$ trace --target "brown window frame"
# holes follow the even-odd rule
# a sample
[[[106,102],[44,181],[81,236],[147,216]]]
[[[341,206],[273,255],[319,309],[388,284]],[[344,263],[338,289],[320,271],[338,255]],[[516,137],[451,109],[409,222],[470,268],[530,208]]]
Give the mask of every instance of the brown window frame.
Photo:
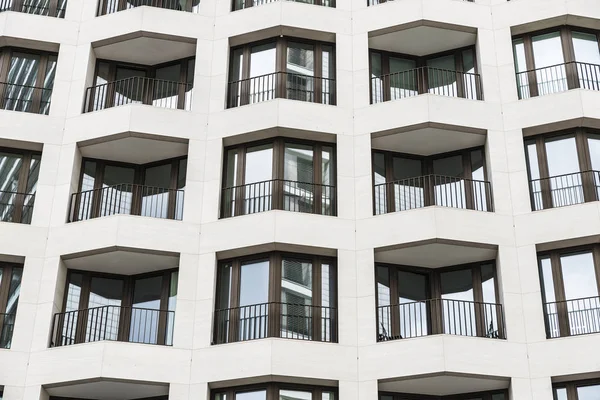
[[[13,206],[12,219],[10,222],[19,223],[29,223],[31,222],[23,219],[23,212],[25,205],[25,198],[30,195],[34,202],[31,202],[32,214],[35,201],[35,195],[37,191],[29,195],[27,191],[31,169],[31,162],[34,157],[38,157],[38,170],[41,163],[42,152],[37,151],[33,151],[17,149],[14,148],[0,147],[0,153],[6,153],[18,155],[22,157],[21,167],[19,173],[17,189],[15,199]],[[38,172],[38,182],[39,180],[39,170]],[[6,192],[0,192],[1,194]]]
[[[561,257],[564,256],[588,253],[592,254],[598,292],[600,298],[600,245],[594,244],[539,252],[537,256],[538,262],[538,271],[540,279],[543,311],[546,329],[547,338],[551,338],[550,330],[550,326],[546,304],[549,304],[545,297],[545,284],[543,276],[542,260],[549,259],[551,267],[553,284],[553,291],[555,298],[554,302],[549,303],[556,303],[556,310],[558,315],[559,329],[559,337],[572,336],[570,329],[566,299],[564,281],[562,272]],[[577,335],[582,335],[600,333],[600,331]]]
[[[54,82],[52,83],[52,87],[44,89],[43,86],[46,76],[48,63],[52,57],[56,58],[56,63],[58,63],[58,53],[39,50],[8,46],[0,48],[0,109],[4,109],[5,103],[6,84],[11,84],[19,86],[25,86],[8,82],[8,75],[10,68],[10,62],[14,53],[23,53],[38,56],[39,60],[38,70],[36,78],[36,86],[34,86],[32,101],[29,113],[41,114],[43,90],[50,90],[48,111],[49,111]]]
[[[149,85],[144,95],[143,104],[152,105],[153,84],[156,74],[156,70],[169,66],[180,65],[180,75],[177,83],[179,84],[177,109],[184,109],[186,86],[191,72],[191,77],[194,78],[194,71],[188,71],[189,61],[193,60],[195,65],[196,56],[191,56],[180,59],[152,65],[137,64],[104,59],[97,59],[95,64],[93,84],[86,90],[86,99],[87,107],[85,104],[83,112],[90,112],[94,111],[94,102],[89,99],[95,99],[96,88],[100,87],[104,85],[108,85],[105,95],[105,103],[102,109],[110,108],[114,107],[114,100],[116,88],[113,83],[116,81],[117,68],[124,68],[135,69],[146,73],[145,79],[148,79]],[[109,68],[109,74],[106,80],[106,83],[98,84],[97,80],[100,67],[100,64],[108,64]]]
[[[473,303],[484,303],[481,275],[481,266],[486,265],[491,265],[493,269],[495,304],[500,304],[500,297],[497,266],[495,260],[482,261],[439,268],[431,268],[379,262],[375,262],[374,275],[376,308],[380,307],[379,302],[379,288],[377,271],[378,267],[384,267],[388,269],[388,276],[390,295],[390,306],[398,305],[398,275],[399,271],[414,273],[427,277],[427,294],[429,300],[442,298],[441,290],[441,274],[448,272],[471,270],[473,287]],[[444,327],[443,312],[436,303],[427,308],[427,320],[430,329],[427,335],[444,334]],[[485,319],[481,310],[475,310],[475,332],[477,337],[484,337],[485,329],[483,322]],[[400,338],[400,325],[399,316],[392,312],[390,324],[392,329],[388,336],[392,338]],[[505,338],[503,315],[498,315],[498,338]],[[377,341],[384,341],[388,339],[380,340],[379,333],[380,322],[378,312],[376,312],[377,325],[376,334]]]
[[[80,220],[85,220],[100,217],[101,211],[101,200],[102,196],[104,171],[106,166],[112,166],[130,168],[134,169],[134,182],[132,185],[132,205],[130,215],[141,215],[142,208],[143,184],[146,170],[153,167],[167,165],[171,164],[171,170],[170,183],[168,188],[163,188],[169,190],[169,199],[168,204],[167,219],[175,219],[178,187],[177,189],[180,170],[180,161],[189,159],[187,155],[143,164],[137,164],[99,159],[86,157],[82,158],[78,187],[78,192],[73,194],[71,198],[71,205],[70,209],[69,222],[75,222],[79,221],[79,210],[83,194],[90,191],[82,191],[83,182],[86,162],[92,162],[96,163],[93,193],[91,197],[91,214],[87,217]]]
[[[384,158],[386,185],[394,182],[393,158],[397,157],[417,160],[421,161],[421,170],[422,176],[433,175],[433,161],[461,154],[464,174],[463,180],[473,181],[471,163],[471,152],[480,150],[482,154],[483,167],[484,173],[484,182],[488,182],[488,172],[485,146],[477,146],[469,148],[427,156],[422,156],[406,153],[395,152],[386,150],[372,149],[372,160],[371,164],[372,170],[373,200],[373,214],[377,215],[377,208],[375,188],[375,154],[383,154]],[[475,195],[472,185],[465,185],[466,209],[475,209]],[[424,192],[424,207],[435,205],[434,194],[434,185],[430,185]],[[388,190],[386,196],[386,210],[395,210],[395,194],[393,190]],[[486,193],[486,209],[493,212],[493,201],[490,184],[490,193]],[[386,211],[387,214],[393,211]]]
[[[253,47],[259,46],[271,43],[275,43],[276,60],[275,65],[275,71],[265,75],[272,75],[287,74],[287,52],[289,42],[304,44],[313,46],[314,58],[314,74],[312,77],[314,80],[314,97],[312,102],[321,104],[323,101],[322,94],[322,79],[328,79],[332,81],[330,97],[330,103],[323,103],[325,104],[336,105],[336,47],[335,43],[281,35],[275,38],[271,38],[236,46],[230,48],[229,67],[228,69],[227,108],[233,108],[238,106],[237,102],[233,102],[231,98],[231,84],[239,81],[246,81],[250,79],[251,59],[251,52]],[[330,73],[333,77],[326,77],[322,76],[322,61],[323,47],[331,47]],[[233,79],[234,61],[234,53],[242,48],[242,56],[241,79],[237,78]],[[286,88],[285,79],[277,79],[275,85],[275,98],[286,98]],[[250,101],[250,94],[247,89],[242,88],[240,96],[240,106],[251,104]]]
[[[478,74],[477,55],[475,44],[463,47],[422,56],[416,56],[404,53],[400,53],[370,48],[369,49],[369,79],[371,83],[373,76],[372,71],[372,54],[379,54],[381,61],[382,76],[390,74],[389,57],[406,59],[415,61],[415,69],[427,67],[427,61],[433,59],[450,55],[454,55],[455,67],[457,74],[457,89],[458,97],[464,98],[464,67],[463,52],[467,50],[472,50],[474,67],[474,75]],[[418,94],[424,94],[428,93],[429,86],[427,73],[420,73],[417,79]],[[391,100],[391,90],[390,81],[384,84],[383,97],[382,102]],[[370,99],[372,104],[374,104],[373,85],[369,83]],[[478,100],[482,98],[482,91],[480,85],[476,85],[477,92],[476,94]]]
[[[525,138],[524,142],[525,154],[532,211],[538,210],[534,196],[533,180],[531,176],[531,161],[528,152],[528,145],[535,144],[540,178],[535,181],[539,181],[541,194],[542,206],[541,210],[558,207],[553,205],[552,192],[550,183],[550,179],[555,177],[550,175],[547,155],[545,146],[546,142],[552,141],[559,138],[575,137],[578,161],[582,184],[584,202],[597,201],[596,189],[594,184],[595,174],[593,170],[588,142],[588,137],[594,135],[599,135],[600,140],[600,130],[588,128],[579,127],[573,129],[563,130],[534,136]],[[573,203],[565,205],[573,205],[581,203]],[[600,179],[600,171],[598,176]]]
[[[231,310],[227,329],[228,337],[226,341],[219,340],[218,331],[219,327],[217,323],[214,324],[212,344],[220,344],[267,338],[280,338],[281,294],[281,271],[284,259],[292,259],[306,261],[310,261],[312,266],[312,306],[318,309],[312,317],[313,323],[311,341],[321,341],[322,324],[320,316],[320,308],[323,304],[322,299],[321,281],[322,273],[322,263],[330,266],[330,283],[333,287],[333,303],[328,307],[334,310],[330,315],[330,342],[336,343],[338,338],[337,328],[338,320],[336,311],[338,302],[337,261],[336,257],[330,257],[281,251],[273,251],[264,253],[227,259],[219,261],[217,268],[215,315],[220,310]],[[243,340],[239,339],[240,330],[238,325],[239,303],[241,280],[241,264],[251,262],[268,261],[269,265],[268,298],[268,330],[264,337]],[[221,277],[220,270],[229,265],[231,269],[229,286],[230,296],[226,307],[220,304],[219,292],[223,284]]]
[[[526,66],[526,70],[520,73],[526,72],[529,86],[529,97],[534,97],[539,96],[535,62],[533,48],[533,37],[540,35],[556,32],[560,32],[561,45],[564,63],[566,67],[566,77],[569,90],[579,88],[579,80],[576,65],[572,63],[576,62],[572,36],[573,31],[578,32],[594,34],[597,38],[600,52],[600,31],[587,28],[579,27],[568,25],[563,25],[535,31],[513,36],[512,41],[513,56],[515,67],[517,67],[516,58],[514,55],[515,41],[522,41],[524,49]],[[517,87],[519,90],[518,83],[517,79]]]
[[[5,314],[7,306],[11,280],[12,280],[12,273],[14,269],[18,269],[23,270],[23,265],[14,263],[6,263],[2,262],[0,265],[0,270],[2,270],[2,279],[0,282],[0,315]]]
[[[211,389],[210,400],[217,400],[217,396],[220,395],[219,400],[236,400],[236,393],[264,390],[266,391],[266,400],[280,400],[279,391],[282,390],[289,390],[308,391],[312,393],[312,398],[315,400],[321,400],[324,392],[334,393],[334,400],[338,400],[338,388],[334,387],[307,385],[272,382],[259,384],[243,385],[220,389]]]
[[[72,269],[68,269],[65,284],[64,295],[62,303],[62,313],[54,315],[52,331],[57,332],[62,335],[64,320],[59,319],[57,324],[57,315],[67,313],[66,309],[70,282],[72,274],[80,274],[82,277],[81,291],[79,297],[79,302],[77,311],[88,310],[88,303],[91,290],[91,282],[92,278],[105,278],[123,281],[122,303],[119,308],[132,308],[134,292],[135,281],[141,279],[162,276],[162,281],[160,307],[159,311],[164,311],[168,310],[168,303],[172,272],[179,272],[179,268],[171,268],[169,269],[132,275],[123,275],[91,271]],[[86,343],[85,338],[88,320],[86,312],[78,312],[75,336],[75,342],[72,344]],[[117,341],[128,342],[131,320],[131,316],[124,312],[120,313]],[[156,345],[166,345],[167,327],[167,319],[166,314],[161,313],[157,327],[158,332]],[[51,343],[51,347],[64,345],[56,341]]]
[[[597,378],[593,379],[588,379],[584,380],[574,381],[555,383],[552,385],[553,397],[554,400],[558,400],[557,389],[566,389],[567,395],[567,400],[579,400],[578,396],[577,389],[581,387],[592,386],[600,386],[600,379]]]
[[[403,393],[386,392],[380,391],[378,394],[378,399],[381,400],[383,396],[391,396],[393,400],[473,400],[474,397],[480,397],[484,400],[493,400],[492,396],[499,394],[503,394],[505,396],[505,400],[509,400],[508,393],[508,389],[498,390],[477,392],[442,396],[413,394]]]
[[[276,183],[272,186],[272,210],[283,210],[283,184],[276,184],[284,181],[284,167],[285,145],[292,144],[312,146],[313,152],[313,183],[314,187],[313,214],[322,214],[323,185],[322,174],[322,147],[328,147],[332,149],[333,182],[327,186],[331,187],[330,206],[332,211],[326,215],[337,216],[337,149],[335,143],[320,142],[282,137],[276,137],[268,139],[251,142],[225,147],[223,161],[221,207],[221,219],[235,216],[244,215],[243,209],[244,205],[244,190],[235,191],[235,208],[232,213],[231,207],[227,206],[225,190],[233,189],[227,183],[229,158],[231,150],[235,150],[237,157],[237,168],[235,172],[236,181],[233,187],[238,188],[245,185],[245,161],[248,148],[269,144],[273,145],[273,156],[272,181]]]

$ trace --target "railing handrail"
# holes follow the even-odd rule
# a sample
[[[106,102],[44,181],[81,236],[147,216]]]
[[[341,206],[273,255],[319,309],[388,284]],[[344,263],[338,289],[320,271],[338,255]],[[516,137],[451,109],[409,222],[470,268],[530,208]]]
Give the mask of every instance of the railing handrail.
[[[594,170],[584,170],[586,171],[581,171],[570,173],[563,174],[559,175],[555,175],[547,177],[542,177],[535,179],[530,179],[530,183],[531,182],[546,180],[555,178],[568,177],[566,176],[578,175],[588,173],[596,173],[600,174],[600,171]],[[563,188],[558,188],[561,189]]]
[[[215,309],[214,313],[228,311],[244,308],[251,307],[256,307],[274,305],[282,305],[293,306],[306,307],[327,309],[336,310],[336,307],[319,305],[307,304],[296,303],[278,302],[267,302],[263,303],[250,304],[241,306],[225,308]]]
[[[371,80],[375,79],[379,79],[399,74],[407,73],[416,71],[421,70],[429,69],[438,71],[468,75],[476,76],[478,77],[481,75],[478,73],[466,72],[455,70],[444,69],[435,67],[426,66],[418,67],[402,71],[395,72],[371,77]]]
[[[430,298],[432,299],[427,299],[420,301],[415,301],[403,303],[395,303],[387,305],[381,306],[377,306],[378,310],[380,308],[395,307],[407,305],[419,304],[427,302],[438,301],[458,302],[465,303],[479,304],[484,305],[497,306],[502,307],[502,303],[494,303],[474,301],[464,300],[449,299],[437,298]]]
[[[105,306],[100,306],[88,308],[85,308],[74,310],[59,312],[54,314],[55,316],[65,314],[86,311],[92,311],[107,308],[114,308],[127,309],[147,311],[175,313],[175,310],[161,309],[144,308],[140,307],[127,306],[109,305],[103,305]]]
[[[125,183],[117,184],[100,188],[86,190],[86,191],[75,192],[71,195],[74,196],[80,194],[84,194],[99,191],[111,189],[116,189],[125,186],[154,189],[163,190],[166,192],[169,191],[179,191],[184,192],[184,189],[167,188],[163,187],[143,185],[139,184]]]
[[[565,62],[553,65],[542,67],[530,69],[518,72],[516,72],[517,75],[534,72],[537,71],[550,68],[554,68],[570,64],[580,64],[592,66],[600,68],[600,64],[596,64],[578,61],[567,61]]]
[[[490,184],[490,181],[470,179],[471,178],[455,177],[437,174],[427,174],[425,175],[417,176],[398,180],[392,181],[376,184],[374,184],[375,187],[394,184],[407,181],[429,177],[437,177],[447,179],[454,179],[458,182],[461,181],[465,181],[481,183]]]
[[[592,300],[592,299],[599,300],[600,300],[600,296],[589,296],[591,297],[586,297],[573,299],[563,300],[551,302],[545,302],[544,305],[560,304],[565,303],[577,301]]]
[[[304,74],[292,72],[281,71],[277,71],[265,74],[246,78],[227,82],[229,86],[234,84],[243,82],[254,79],[258,79],[273,75],[282,74],[297,76],[301,77],[319,79],[323,79],[333,81],[335,81],[335,78],[331,78]]]
[[[155,82],[162,82],[180,85],[184,85],[192,87],[193,86],[191,83],[175,81],[155,78],[147,77],[140,77],[134,76],[113,81],[107,82],[101,84],[89,86],[87,90],[107,85],[116,84],[132,80],[140,79],[147,80]]]
[[[24,85],[15,83],[5,82],[0,82],[0,85],[8,85],[17,86],[25,88],[43,90],[53,90],[53,88],[46,88],[38,86]]]
[[[36,193],[17,192],[9,191],[0,190],[0,194],[13,194],[18,195],[31,196],[35,196]]]
[[[223,187],[222,190],[229,190],[233,189],[240,188],[251,185],[259,185],[271,182],[278,182],[276,181],[285,182],[290,182],[299,184],[310,185],[311,185],[334,188],[336,187],[335,185],[331,185],[315,183],[289,180],[276,178],[277,179],[273,179],[248,183],[240,185]]]

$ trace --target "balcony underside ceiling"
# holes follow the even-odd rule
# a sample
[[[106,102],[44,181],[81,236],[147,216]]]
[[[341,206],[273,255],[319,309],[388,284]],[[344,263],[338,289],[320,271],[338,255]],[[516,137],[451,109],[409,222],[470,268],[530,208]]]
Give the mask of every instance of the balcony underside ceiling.
[[[379,381],[379,391],[403,393],[411,393],[425,395],[435,395],[440,396],[506,389],[509,385],[509,379],[505,378],[454,374],[442,374],[438,375],[406,378],[392,380]]]
[[[97,59],[103,59],[147,65],[154,65],[184,58],[194,56],[196,51],[196,45],[195,40],[191,40],[187,38],[172,38],[167,36],[146,34],[148,33],[139,32],[130,35],[126,35],[97,42],[93,44],[95,54]]]
[[[179,254],[115,247],[111,248],[63,256],[63,261],[67,268],[72,269],[127,275],[145,273],[174,268],[177,268],[179,264]]]
[[[167,384],[147,383],[124,381],[103,379],[89,381],[89,380],[63,384],[44,388],[50,396],[79,399],[110,400],[125,400],[163,396],[168,395],[169,387]]]

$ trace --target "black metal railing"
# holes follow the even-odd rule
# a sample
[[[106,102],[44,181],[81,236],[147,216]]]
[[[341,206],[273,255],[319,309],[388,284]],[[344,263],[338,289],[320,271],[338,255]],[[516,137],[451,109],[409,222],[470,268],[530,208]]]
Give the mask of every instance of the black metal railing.
[[[11,346],[12,339],[14,328],[16,314],[10,314],[0,313],[0,349],[9,349]]]
[[[20,12],[30,14],[63,18],[65,15],[67,0],[58,0],[56,4],[49,0],[0,0],[0,12],[9,11]]]
[[[183,215],[184,189],[171,189],[133,184],[120,184],[112,186],[75,193],[71,197],[69,222],[73,222],[117,214],[137,215],[156,218],[181,220]]]
[[[547,178],[530,180],[530,187],[532,207],[534,211],[555,207],[561,207],[583,203],[600,199],[600,171],[585,171],[555,176]]]
[[[52,92],[52,88],[44,88],[10,83],[0,82],[0,109],[7,110],[34,113],[47,115],[49,112]]]
[[[0,191],[0,221],[5,222],[10,222],[30,224],[31,222],[35,200],[35,193],[31,194],[4,191]]]
[[[574,61],[516,73],[517,88],[520,99],[526,99],[532,97],[556,93],[578,88],[600,91],[600,65]]]
[[[241,215],[245,215],[277,209],[289,211],[336,216],[336,186],[277,179],[265,181],[256,182],[238,186],[223,188],[221,202],[221,214],[223,218]]]
[[[409,70],[373,77],[371,79],[371,103],[373,104],[387,101],[391,101],[426,93],[452,97],[459,97],[474,100],[482,100],[482,89],[480,75],[476,74],[436,68],[426,66]]]
[[[87,88],[84,112],[89,112],[102,110],[108,108],[131,104],[144,104],[162,108],[190,110],[191,108],[192,93],[193,85],[184,83],[150,78],[138,77],[132,77]]]
[[[142,6],[146,6],[164,9],[197,13],[199,12],[199,0],[99,0],[98,2],[97,15],[99,16],[113,13]]]
[[[597,296],[556,302],[544,303],[547,338],[553,338],[588,334],[593,333],[600,333],[600,297]]]
[[[422,301],[377,307],[378,341],[385,341],[425,336],[436,334],[448,334],[464,336],[473,336],[500,339],[505,339],[504,318],[501,304],[445,299],[430,299]]]
[[[375,215],[436,205],[441,206],[482,211],[493,211],[493,202],[490,182],[438,175],[428,175],[374,185],[374,211]]]
[[[337,312],[335,308],[302,304],[272,302],[231,308],[215,310],[214,316],[215,320],[213,344],[219,344],[272,337],[327,342],[337,342]]]
[[[233,5],[233,11],[241,10],[246,8],[260,6],[266,4],[272,3],[281,0],[234,0]],[[288,0],[291,1],[306,4],[322,6],[329,7],[335,7],[335,0]]]
[[[283,72],[276,72],[268,74],[241,80],[235,81],[228,83],[228,94],[227,107],[229,108],[271,100],[276,98],[280,98],[331,105],[335,105],[335,80],[330,78],[317,77],[295,73]]]
[[[53,333],[51,347],[54,347],[108,340],[149,344],[172,345],[174,320],[174,311],[109,305],[105,306],[59,313],[54,315],[52,330]]]
[[[367,4],[368,6],[372,6],[385,3],[387,2],[396,1],[394,0],[367,0]],[[464,0],[462,1],[469,2],[473,2],[476,0]]]

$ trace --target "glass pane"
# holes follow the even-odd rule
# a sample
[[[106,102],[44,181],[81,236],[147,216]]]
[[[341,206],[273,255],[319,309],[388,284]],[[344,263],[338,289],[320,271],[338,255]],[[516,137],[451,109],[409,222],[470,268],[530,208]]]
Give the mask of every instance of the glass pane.
[[[305,261],[294,259],[282,259],[282,266],[281,295],[281,337],[288,338],[312,340],[312,335],[313,311],[312,302],[313,294],[312,289],[313,285],[312,278],[312,263]]]
[[[540,178],[539,165],[537,153],[537,147],[535,142],[526,143],[526,158],[530,181],[530,188],[532,199],[532,206],[534,211],[544,209],[543,201],[543,197]]]
[[[600,332],[600,316],[597,311],[600,307],[600,299],[598,296],[598,290],[594,265],[594,261],[592,252],[561,256],[560,260],[564,286],[565,296],[571,335],[584,334],[596,332]]]
[[[159,218],[167,218],[168,214],[171,180],[171,176],[172,164],[170,163],[148,168],[145,171],[144,182],[144,186],[141,190],[142,199],[141,214],[143,216]]]
[[[275,98],[276,80],[276,53],[275,42],[252,47],[251,51],[250,68],[250,79],[247,85],[249,96],[249,102],[250,104],[268,100]]]
[[[370,55],[371,82],[371,93],[372,103],[378,103],[384,101],[384,76],[383,78],[381,55],[380,53],[371,52]]]
[[[422,175],[422,165],[421,160],[397,157],[393,157],[392,162],[394,186],[394,195],[395,211],[401,211],[416,208],[424,207],[424,187],[426,186],[425,179]]]
[[[590,159],[592,169],[593,183],[595,188],[596,198],[600,199],[600,135],[588,135],[587,139],[588,143]]]
[[[496,393],[498,394],[492,394],[491,399],[492,400],[505,400],[506,398],[505,394],[501,393]]]
[[[464,177],[463,160],[462,155],[457,155],[433,160],[434,186],[435,204],[441,206],[460,208],[466,208],[465,182],[462,178]]]
[[[315,185],[313,184],[314,172],[314,154],[312,146],[285,143],[284,160],[283,205],[285,210],[301,212],[313,212]]]
[[[322,392],[322,400],[335,400],[335,394],[332,392]]]
[[[528,69],[526,59],[523,39],[517,39],[513,41],[513,52],[515,63],[515,68],[517,73],[516,77],[517,83],[517,87],[520,99],[531,98],[530,93],[528,75],[529,74],[525,73]]]
[[[231,264],[221,266],[218,270],[218,285],[216,293],[216,302],[215,321],[217,333],[216,342],[219,343],[227,343],[229,338],[230,307],[231,295],[231,288],[232,268]]]
[[[267,144],[259,146],[248,148],[246,152],[245,171],[244,181],[245,183],[244,193],[245,203],[245,214],[271,210],[272,203],[273,181],[273,144]]]
[[[134,103],[141,104],[147,95],[147,86],[145,83],[145,79],[147,75],[146,71],[142,70],[117,67],[116,72],[116,81],[114,84],[115,95],[114,93],[114,105],[116,106]]]
[[[135,169],[128,167],[122,167],[107,165],[104,169],[104,173],[102,185],[101,208],[100,216],[106,216],[116,214],[130,214],[133,194],[133,185],[135,173]]]
[[[93,217],[92,212],[92,204],[94,193],[93,191],[95,183],[96,169],[96,162],[92,161],[84,161],[83,166],[83,173],[79,197],[79,206],[77,220],[85,220]]]
[[[49,56],[48,59],[44,79],[43,87],[41,95],[40,114],[45,114],[46,116],[49,112],[51,100],[51,96],[55,77],[57,61],[57,56]]]
[[[335,73],[335,65],[334,63],[335,59],[333,53],[333,48],[330,46],[322,46],[322,57],[321,61],[322,65],[322,70],[321,74],[322,78],[322,87],[321,92],[322,100],[322,104],[333,104],[334,102],[333,94]],[[330,0],[325,0],[326,2]]]
[[[335,328],[335,323],[334,319],[335,315],[336,299],[336,285],[334,271],[333,267],[331,265],[323,263],[321,266],[321,322],[321,340],[328,342],[332,341],[332,331],[332,327]]]
[[[246,340],[262,338],[266,337],[268,332],[269,270],[269,260],[250,262],[241,264],[240,300],[239,321],[239,340]]]
[[[229,75],[228,96],[228,106],[233,107],[240,106],[241,104],[242,87],[243,87],[242,81],[243,73],[243,49],[236,49],[231,52],[231,59]],[[236,5],[239,2],[244,2],[244,0],[235,0]]]
[[[382,266],[376,266],[377,292],[377,306],[378,328],[378,341],[387,340],[392,339],[391,320],[392,309],[391,304],[391,297],[390,284],[389,271],[388,267]]]
[[[23,269],[18,267],[12,267],[12,274],[9,286],[9,290],[8,294],[6,307],[5,312],[7,314],[16,314],[18,302],[20,294],[21,284],[22,279]]]
[[[566,388],[555,388],[554,390],[554,394],[555,400],[568,400]]]
[[[481,273],[483,302],[483,326],[486,337],[495,338],[499,338],[499,322],[498,315],[501,311],[499,308],[498,302],[496,296],[495,271],[493,264],[486,264],[481,266],[480,273]]]
[[[7,84],[4,95],[3,104],[6,110],[24,111],[28,112],[32,110],[33,96],[38,82],[37,79],[39,71],[40,57],[39,55],[18,52],[14,52],[11,57],[7,80]]]
[[[176,109],[178,108],[179,96],[180,87],[184,84],[179,82],[181,82],[181,64],[176,64],[156,69],[155,78],[156,78],[153,83],[153,100],[152,105],[160,107]]]
[[[557,306],[554,287],[554,282],[550,257],[546,258],[540,259],[540,267],[542,290],[546,320],[548,334],[552,337],[560,337],[560,330]]]
[[[465,98],[472,99],[478,99],[478,94],[477,90],[479,81],[478,83],[477,77],[475,74],[475,61],[474,56],[473,49],[469,49],[462,52],[463,69],[461,72],[464,72],[463,76],[464,94]]]
[[[91,280],[87,314],[87,325],[85,342],[90,342],[102,340],[117,340],[123,295],[123,281],[119,279],[115,279],[96,277],[92,277]]]
[[[185,110],[191,110],[191,104],[193,89],[194,78],[195,68],[195,59],[188,60],[186,81],[185,90]]]
[[[454,97],[458,96],[457,77],[455,59],[454,55],[450,55],[433,59],[427,60],[428,81],[429,93]]]
[[[427,335],[429,331],[427,314],[428,281],[427,276],[405,271],[398,271],[398,295],[400,330],[401,338],[415,337]]]
[[[546,141],[545,145],[547,157],[551,195],[554,207],[566,206],[584,202],[584,197],[582,180],[579,165],[576,141],[574,137],[561,137],[555,139]]]
[[[315,100],[314,86],[315,86],[314,78],[315,72],[313,45],[290,42],[287,49],[286,70],[287,74],[286,81],[286,98],[296,100],[312,102]]]
[[[386,177],[385,156],[381,153],[373,153],[373,166],[374,182],[375,212],[376,215],[387,213],[387,192]]]
[[[475,150],[470,153],[471,162],[472,186],[474,205],[475,210],[484,211],[489,211],[488,202],[488,191],[491,189],[485,181],[485,163],[483,150]]]
[[[182,220],[183,216],[184,194],[186,185],[187,169],[187,158],[180,160],[178,170],[176,199],[175,212],[175,220]]]
[[[312,393],[307,391],[288,390],[284,390],[282,389],[280,390],[279,391],[279,399],[282,400],[312,400]]]
[[[174,314],[176,307],[178,287],[178,271],[171,272],[169,287],[169,294],[167,307],[169,312],[167,313],[166,326],[167,330],[166,334],[165,343],[167,345],[172,345],[173,341],[174,318]]]
[[[574,50],[578,76],[579,80],[579,86],[582,88],[596,90],[600,90],[600,54],[599,47],[596,35],[594,34],[578,32],[572,32]]]
[[[129,335],[129,341],[136,343],[147,343],[154,344],[158,343],[158,326],[161,315],[161,298],[163,279],[162,275],[153,277],[137,279],[134,283],[134,290],[131,315],[131,323]]]
[[[578,387],[577,390],[578,400],[595,400],[600,399],[600,385],[594,385],[590,386],[586,386]]]
[[[235,216],[236,198],[236,192],[241,189],[234,187],[239,184],[237,175],[238,161],[238,154],[237,149],[231,149],[227,151],[226,164],[226,170],[225,187],[222,194],[222,198],[223,204],[222,204],[224,216]]]
[[[469,336],[475,336],[476,332],[473,285],[471,269],[465,269],[456,271],[441,273],[441,283],[442,299],[441,303],[444,320],[444,333]]]
[[[334,215],[336,202],[335,195],[335,170],[333,148],[329,146],[322,146],[321,161],[321,169],[322,173],[321,180],[322,185],[321,189],[322,193],[321,206],[321,213],[324,215]]]
[[[65,307],[64,320],[62,324],[62,333],[61,337],[58,341],[57,345],[69,345],[75,343],[75,338],[77,325],[79,305],[80,301],[82,282],[83,278],[81,274],[77,273],[70,273],[69,277]]]
[[[564,62],[560,32],[553,32],[548,34],[538,35],[532,37],[533,52],[536,74],[539,95],[541,95],[568,90],[568,86],[566,78],[566,71]]]
[[[215,400],[227,400],[227,395],[223,393],[219,393],[215,394]]]
[[[389,62],[390,76],[389,74],[390,94],[390,99],[393,100],[416,95],[418,94],[418,79],[416,67],[416,61],[412,60],[393,57],[389,57]]]
[[[0,152],[0,220],[7,222],[13,221],[13,217],[18,188],[18,180],[22,165],[22,155]]]
[[[267,397],[266,390],[262,390],[258,391],[237,393],[235,395],[235,399],[238,400],[266,400]]]

